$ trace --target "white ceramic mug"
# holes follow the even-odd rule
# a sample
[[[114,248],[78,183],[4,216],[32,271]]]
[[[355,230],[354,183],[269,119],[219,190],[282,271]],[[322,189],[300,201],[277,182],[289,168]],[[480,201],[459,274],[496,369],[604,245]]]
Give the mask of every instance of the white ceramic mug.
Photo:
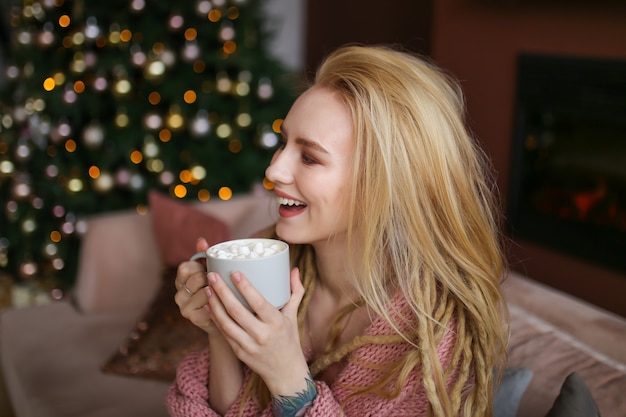
[[[245,307],[252,311],[248,303],[235,287],[231,280],[231,272],[240,271],[269,303],[280,309],[286,304],[291,295],[290,284],[290,271],[289,248],[287,243],[279,240],[259,238],[249,238],[247,239],[237,239],[219,243],[210,247],[207,251],[199,252],[193,255],[190,260],[195,261],[205,258],[208,271],[218,273]]]

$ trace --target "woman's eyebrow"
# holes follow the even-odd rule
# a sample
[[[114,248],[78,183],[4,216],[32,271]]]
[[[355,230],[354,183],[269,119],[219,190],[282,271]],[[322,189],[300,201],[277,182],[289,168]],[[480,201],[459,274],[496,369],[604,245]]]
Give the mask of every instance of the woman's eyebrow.
[[[312,148],[320,152],[327,154],[329,154],[328,150],[321,145],[317,142],[309,139],[299,137],[299,138],[295,139],[295,142],[300,145],[305,147]]]
[[[316,141],[305,138],[298,138],[294,140],[298,144],[302,146],[315,149],[323,153],[328,154],[329,154],[328,150]],[[284,126],[281,126],[281,132],[286,138],[288,135],[287,131]]]

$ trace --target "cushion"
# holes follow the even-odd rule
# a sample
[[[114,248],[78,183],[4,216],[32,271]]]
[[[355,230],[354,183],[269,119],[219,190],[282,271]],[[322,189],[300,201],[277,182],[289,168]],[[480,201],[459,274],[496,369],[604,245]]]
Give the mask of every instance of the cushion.
[[[545,417],[599,417],[601,414],[589,390],[581,377],[576,372],[572,372],[565,380],[561,388],[560,393],[556,399],[552,407]]]
[[[207,334],[182,316],[174,300],[176,270],[172,267],[164,272],[161,289],[144,315],[118,349],[102,366],[103,371],[122,375],[173,381],[178,362],[192,350],[200,349],[207,345]]]
[[[500,385],[494,397],[493,412],[494,417],[516,417],[520,400],[532,378],[533,374],[532,370],[527,368],[507,368],[503,373]]]
[[[72,295],[75,302],[80,311],[87,314],[117,313],[123,310],[137,318],[148,306],[159,289],[163,268],[150,216],[139,214],[134,210],[115,212],[95,215],[89,219],[87,231],[81,239],[77,279]]]
[[[231,239],[232,235],[229,227],[216,217],[195,208],[191,205],[174,199],[167,195],[152,189],[149,193],[149,203],[153,226],[159,250],[166,266],[173,267],[190,258],[196,251],[196,243],[199,237],[205,238],[210,245]]]

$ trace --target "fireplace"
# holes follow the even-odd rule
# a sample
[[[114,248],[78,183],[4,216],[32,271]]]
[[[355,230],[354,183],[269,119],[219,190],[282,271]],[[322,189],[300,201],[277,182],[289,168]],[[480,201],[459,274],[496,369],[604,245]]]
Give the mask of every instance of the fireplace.
[[[523,54],[518,57],[517,86],[507,220],[508,228],[511,236],[626,273],[626,61]]]

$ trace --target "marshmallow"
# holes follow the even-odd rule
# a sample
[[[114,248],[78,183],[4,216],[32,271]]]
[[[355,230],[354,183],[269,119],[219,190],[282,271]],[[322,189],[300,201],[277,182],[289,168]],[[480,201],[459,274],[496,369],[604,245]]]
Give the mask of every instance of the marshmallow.
[[[238,240],[237,243],[229,242],[225,242],[213,246],[207,250],[207,254],[212,257],[220,259],[257,259],[271,256],[280,252],[287,248],[286,244],[281,245],[272,241],[258,240],[252,239],[248,240],[242,239],[244,240]]]

